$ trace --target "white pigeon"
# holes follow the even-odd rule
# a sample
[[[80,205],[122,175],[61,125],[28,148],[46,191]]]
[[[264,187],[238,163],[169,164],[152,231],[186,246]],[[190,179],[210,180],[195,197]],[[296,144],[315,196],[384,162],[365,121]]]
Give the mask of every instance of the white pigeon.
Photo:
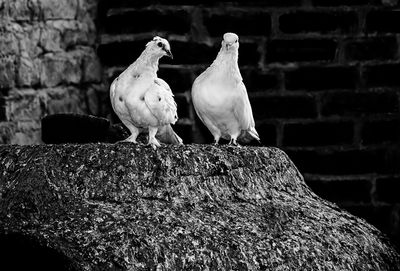
[[[147,44],[145,49],[134,63],[132,64],[113,81],[110,88],[110,98],[113,109],[124,125],[130,130],[131,134],[125,141],[136,143],[136,139],[140,132],[148,130],[148,144],[155,148],[161,145],[155,137],[156,135],[163,142],[167,143],[182,144],[182,140],[172,129],[170,125],[175,123],[178,119],[177,112],[177,107],[173,97],[173,94],[168,84],[163,80],[157,77],[159,59],[164,56],[168,56],[172,58],[169,42],[165,39],[156,36]]]
[[[238,65],[238,52],[239,44],[237,35],[233,33],[224,34],[221,48],[214,62],[201,74],[195,80],[192,87],[192,99],[195,110],[201,120],[209,130],[213,136],[216,144],[218,144],[220,137],[230,140],[230,144],[237,145],[237,140],[247,143],[253,139],[260,140],[259,136],[256,130],[252,110],[245,86],[242,79]]]

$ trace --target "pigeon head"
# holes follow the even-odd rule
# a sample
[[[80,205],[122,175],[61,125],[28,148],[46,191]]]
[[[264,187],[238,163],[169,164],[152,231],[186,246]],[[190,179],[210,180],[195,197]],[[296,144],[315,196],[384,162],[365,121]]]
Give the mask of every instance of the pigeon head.
[[[233,50],[237,50],[239,47],[239,36],[234,33],[232,33],[228,32],[223,35],[222,47],[228,51]]]
[[[146,47],[155,55],[160,56],[158,57],[167,56],[173,59],[173,55],[172,55],[170,46],[169,42],[165,39],[158,36],[155,36],[151,41],[147,43]]]

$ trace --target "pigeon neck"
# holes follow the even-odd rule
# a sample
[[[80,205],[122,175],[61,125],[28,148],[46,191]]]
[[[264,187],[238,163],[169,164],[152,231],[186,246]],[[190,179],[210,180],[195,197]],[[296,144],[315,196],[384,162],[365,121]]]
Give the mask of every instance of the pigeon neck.
[[[136,61],[135,70],[139,70],[143,73],[150,73],[155,76],[158,70],[160,56],[152,53],[146,48],[142,53],[138,59],[137,63]]]
[[[216,58],[211,66],[215,67],[216,69],[221,71],[222,72],[226,72],[234,76],[239,76],[240,80],[241,78],[240,71],[238,65],[238,51],[228,51],[223,48],[222,47]]]

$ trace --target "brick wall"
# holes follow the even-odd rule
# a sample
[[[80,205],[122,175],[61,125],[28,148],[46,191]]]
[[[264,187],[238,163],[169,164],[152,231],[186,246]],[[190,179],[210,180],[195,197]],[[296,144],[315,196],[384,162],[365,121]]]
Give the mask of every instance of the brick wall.
[[[101,104],[98,100],[107,89],[102,83],[102,70],[95,50],[96,32],[94,21],[97,11],[97,0],[0,0],[0,143],[27,144],[36,144],[41,141],[40,126],[40,119],[47,114],[70,112],[102,114]]]
[[[139,55],[147,41],[155,34],[169,38],[175,60],[162,59],[159,75],[169,83],[176,96],[180,119],[176,129],[186,142],[212,142],[209,132],[197,120],[190,101],[190,89],[195,77],[209,65],[217,54],[223,33],[229,31],[236,32],[240,37],[239,65],[250,97],[257,126],[263,145],[280,147],[286,151],[304,175],[307,182],[317,194],[366,219],[388,234],[396,243],[400,244],[400,74],[400,6],[397,0],[323,0],[217,1],[198,0],[194,1],[170,0],[136,1],[100,1],[99,17],[100,43],[97,52],[105,68],[105,73],[109,82]]]

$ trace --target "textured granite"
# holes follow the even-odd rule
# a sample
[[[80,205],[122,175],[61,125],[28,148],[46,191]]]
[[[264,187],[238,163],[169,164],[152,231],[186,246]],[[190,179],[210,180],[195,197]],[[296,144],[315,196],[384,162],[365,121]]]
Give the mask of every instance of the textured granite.
[[[384,236],[372,226],[320,198],[310,191],[299,172],[284,152],[276,148],[265,148],[200,145],[165,146],[154,151],[148,147],[126,143],[116,144],[49,145],[25,146],[0,145],[0,239],[25,239],[51,251],[51,259],[58,259],[58,270],[399,270],[400,257]]]

